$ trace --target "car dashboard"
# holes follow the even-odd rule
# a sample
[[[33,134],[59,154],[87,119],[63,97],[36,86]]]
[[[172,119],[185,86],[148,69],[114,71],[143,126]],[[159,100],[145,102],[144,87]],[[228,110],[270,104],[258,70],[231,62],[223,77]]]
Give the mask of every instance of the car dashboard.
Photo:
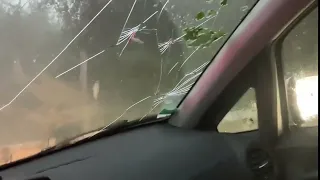
[[[217,132],[207,131],[188,130],[174,127],[166,123],[159,123],[124,132],[79,145],[45,156],[22,163],[1,171],[0,175],[3,180],[15,179],[22,180],[34,180],[45,179],[49,180],[76,179],[80,180],[91,179],[136,180],[147,179],[158,180],[168,179],[166,180],[189,179],[196,180],[217,178],[221,180],[224,179],[252,179],[253,176],[246,164],[246,149],[252,141],[252,136],[257,137],[256,132],[252,132],[241,134],[221,134]]]

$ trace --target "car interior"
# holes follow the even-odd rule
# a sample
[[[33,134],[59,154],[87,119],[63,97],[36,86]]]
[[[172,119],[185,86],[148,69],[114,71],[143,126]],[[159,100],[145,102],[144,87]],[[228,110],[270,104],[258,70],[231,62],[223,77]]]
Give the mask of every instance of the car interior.
[[[132,180],[205,180],[209,179],[278,180],[318,180],[318,112],[316,107],[316,117],[308,125],[300,108],[302,100],[289,88],[300,89],[307,85],[298,86],[303,78],[293,80],[293,85],[289,87],[288,79],[295,70],[290,64],[296,64],[298,71],[307,71],[306,61],[312,61],[312,66],[317,68],[318,59],[318,49],[312,46],[318,46],[318,1],[312,0],[259,0],[232,33],[216,55],[212,57],[212,61],[197,80],[190,91],[182,100],[177,109],[164,116],[154,115],[131,121],[118,121],[92,135],[74,143],[67,143],[47,149],[35,155],[0,166],[0,180],[7,180],[15,179],[22,180],[102,179],[123,180],[127,179]],[[300,55],[296,47],[291,43],[296,37],[299,41],[299,47],[306,50]],[[244,117],[238,124],[224,119],[231,116]],[[315,94],[307,104],[307,110],[311,110],[311,105],[317,98]],[[239,103],[249,107],[250,111],[244,111],[236,107]],[[308,77],[318,76],[318,69],[313,73],[306,73]],[[302,33],[307,33],[306,37],[301,37]]]

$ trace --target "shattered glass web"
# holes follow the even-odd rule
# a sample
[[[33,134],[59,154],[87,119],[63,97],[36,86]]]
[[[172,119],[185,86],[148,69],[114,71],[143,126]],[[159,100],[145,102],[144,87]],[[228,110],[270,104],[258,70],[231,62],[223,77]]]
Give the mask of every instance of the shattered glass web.
[[[45,99],[49,96],[57,96],[57,93],[44,93],[36,89],[56,89],[59,85],[49,88],[49,80],[57,84],[63,84],[61,87],[66,88],[64,84],[64,78],[70,78],[80,70],[80,76],[83,70],[88,70],[90,63],[98,62],[100,58],[107,58],[107,56],[116,50],[118,55],[115,60],[121,61],[123,69],[135,63],[128,58],[122,62],[122,59],[125,54],[131,52],[131,48],[135,46],[142,47],[146,44],[145,39],[140,39],[140,35],[145,34],[149,35],[154,34],[160,58],[158,62],[153,63],[154,68],[153,71],[157,71],[153,89],[152,93],[134,97],[127,96],[126,100],[118,99],[121,105],[116,112],[118,115],[107,117],[103,115],[95,117],[99,110],[108,111],[106,107],[101,108],[103,100],[101,100],[103,93],[108,92],[112,93],[112,90],[106,89],[101,89],[103,81],[95,79],[92,88],[93,93],[85,88],[79,91],[88,92],[82,97],[78,96],[80,102],[84,101],[86,104],[82,107],[69,107],[68,111],[62,111],[61,116],[66,116],[69,120],[73,113],[80,113],[82,110],[84,114],[75,116],[75,120],[78,117],[88,116],[89,122],[81,122],[77,121],[73,122],[77,125],[85,127],[80,127],[81,133],[103,126],[102,130],[119,119],[134,119],[139,116],[140,120],[151,114],[159,112],[161,106],[167,98],[177,96],[181,97],[189,92],[197,78],[200,76],[203,70],[210,62],[212,56],[212,52],[208,53],[208,56],[204,57],[198,51],[203,51],[201,47],[191,48],[184,48],[183,53],[179,55],[182,59],[175,62],[171,62],[170,53],[174,50],[174,46],[184,46],[182,29],[188,25],[197,27],[204,26],[213,28],[218,21],[221,9],[218,2],[210,8],[215,7],[217,12],[215,16],[199,21],[194,21],[194,15],[197,11],[202,11],[203,7],[207,6],[207,2],[203,2],[194,9],[194,14],[190,13],[183,15],[176,12],[186,9],[186,4],[173,0],[166,0],[162,2],[154,3],[155,11],[149,13],[146,0],[132,0],[128,12],[123,22],[119,22],[122,26],[121,31],[115,43],[106,46],[98,49],[93,49],[90,57],[82,58],[80,62],[66,64],[63,71],[53,73],[53,81],[50,76],[50,69],[54,69],[56,64],[65,61],[68,53],[72,52],[80,39],[88,35],[87,33],[95,23],[101,23],[101,17],[107,11],[114,13],[124,7],[115,5],[116,0],[107,0],[93,16],[79,30],[65,45],[58,48],[60,49],[56,54],[52,51],[52,59],[42,60],[38,57],[42,52],[32,55],[34,58],[31,62],[41,68],[28,74],[32,78],[25,78],[20,89],[16,88],[6,101],[0,99],[0,120],[3,120],[5,114],[12,111],[30,92],[35,92],[36,97],[40,97]],[[5,8],[12,13],[23,11],[28,14],[35,4],[42,1],[25,0],[20,3],[11,1]],[[164,38],[161,34],[166,27],[162,24],[162,19],[160,19],[168,16],[180,30],[176,30],[169,33],[170,35]],[[59,18],[61,18],[55,10],[49,8],[47,12],[51,23],[55,23],[60,26],[56,29],[63,28],[64,25]],[[14,72],[22,72],[18,69],[26,69],[27,64],[18,59],[14,61]],[[56,115],[63,106],[59,104],[58,106],[45,111],[45,117]],[[133,11],[142,6],[146,12],[144,16],[137,21]],[[51,143],[52,135],[49,134],[44,140],[40,140],[45,147],[55,145]],[[242,12],[246,10],[247,4],[253,5],[254,1],[250,2],[242,2],[241,8],[237,5],[232,6],[232,12],[236,6]],[[115,76],[116,81],[121,83],[125,80],[129,86],[131,81],[127,81],[121,76]],[[164,87],[168,80],[176,78],[175,83],[170,87]],[[230,30],[236,27],[238,20],[238,15],[235,15],[235,24],[223,26],[230,26]],[[51,130],[58,125],[47,122],[44,125],[49,126]],[[102,119],[102,123],[95,125],[90,124],[94,121],[98,121],[97,118]],[[74,5],[76,1],[66,1],[70,7]],[[34,114],[28,119],[34,119],[41,114]],[[213,45],[214,49],[218,49],[221,44]],[[66,125],[60,124],[59,127],[69,127],[68,122]],[[12,156],[10,162],[20,158]],[[158,28],[150,27],[150,25],[156,23]],[[79,78],[87,84],[91,82]],[[97,98],[97,101],[92,101],[93,96]],[[74,19],[81,19],[78,14]],[[61,94],[68,94],[63,89]],[[154,76],[153,73],[143,76]],[[76,136],[79,132],[68,136]],[[222,29],[221,21],[218,28]],[[201,61],[195,62],[200,57]],[[133,112],[138,112],[135,117]],[[139,66],[145,66],[140,62]],[[8,118],[14,119],[12,115]],[[33,153],[40,151],[36,149]],[[17,21],[14,18],[10,21]],[[41,84],[42,80],[44,83],[42,87]],[[115,94],[110,96],[117,96],[116,92]],[[59,119],[59,115],[54,119]],[[13,11],[9,8],[14,7]],[[246,15],[243,12],[241,16]],[[174,102],[176,105],[180,102]],[[90,108],[95,110],[91,112]],[[108,103],[113,106],[112,102]],[[2,144],[0,141],[0,148]]]

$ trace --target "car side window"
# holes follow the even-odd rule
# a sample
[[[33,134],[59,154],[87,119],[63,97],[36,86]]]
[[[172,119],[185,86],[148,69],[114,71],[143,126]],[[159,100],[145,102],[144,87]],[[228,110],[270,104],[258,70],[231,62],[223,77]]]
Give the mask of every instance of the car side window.
[[[282,69],[286,86],[287,99],[289,116],[289,122],[295,125],[306,126],[318,126],[318,8],[316,8],[293,27],[293,28],[285,37],[282,44],[281,51]]]
[[[234,133],[250,131],[258,129],[258,118],[256,101],[255,90],[254,88],[249,88],[240,98],[237,102],[224,117],[220,122],[218,126],[218,130],[219,132],[230,133]]]

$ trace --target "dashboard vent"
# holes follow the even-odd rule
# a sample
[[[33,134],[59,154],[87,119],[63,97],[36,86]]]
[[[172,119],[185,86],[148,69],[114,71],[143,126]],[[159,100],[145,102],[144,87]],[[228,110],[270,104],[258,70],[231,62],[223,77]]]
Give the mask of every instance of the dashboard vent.
[[[267,152],[262,149],[258,147],[252,147],[247,150],[247,165],[251,170],[256,178],[257,179],[262,179],[266,180],[271,179],[274,173],[273,163],[272,162],[270,157]]]

